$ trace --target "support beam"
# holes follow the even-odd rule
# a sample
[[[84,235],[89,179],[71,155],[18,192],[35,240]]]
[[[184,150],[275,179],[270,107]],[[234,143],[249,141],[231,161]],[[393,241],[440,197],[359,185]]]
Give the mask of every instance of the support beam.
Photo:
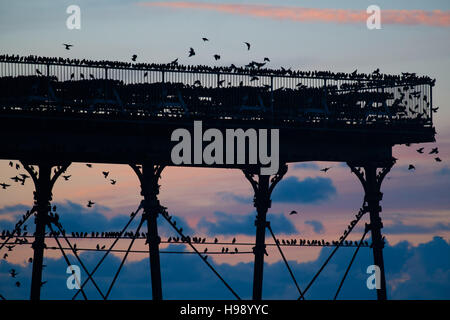
[[[48,162],[42,162],[38,164],[38,172],[34,171],[33,167],[26,163],[22,162],[23,166],[29,173],[35,185],[34,198],[34,206],[33,211],[35,211],[35,238],[32,247],[34,252],[33,255],[33,261],[30,300],[40,300],[40,291],[42,280],[43,261],[45,245],[45,234],[46,226],[48,223],[48,213],[51,207],[50,203],[52,199],[52,188],[58,177],[66,170],[70,163],[67,163],[55,170],[53,177],[51,172],[53,165]]]
[[[371,232],[373,253],[374,259],[374,264],[380,268],[380,287],[377,291],[377,300],[387,300],[386,284],[384,262],[383,256],[384,238],[381,233],[383,226],[380,214],[381,210],[380,201],[382,200],[381,185],[385,177],[395,163],[395,158],[391,161],[386,163],[367,163],[363,164],[359,167],[351,163],[348,164],[352,171],[358,178],[361,182],[363,186],[365,194],[364,200],[366,208],[370,215],[370,223],[368,227]],[[382,169],[377,173],[378,168]]]
[[[160,265],[159,246],[161,240],[158,234],[157,221],[158,216],[161,212],[161,206],[158,197],[160,185],[158,184],[164,165],[155,165],[151,163],[144,163],[142,169],[136,165],[130,165],[138,176],[141,184],[141,194],[144,198],[143,203],[143,208],[144,210],[143,217],[147,222],[148,233],[147,237],[147,241],[149,248],[149,254],[152,289],[152,296],[153,300],[162,300],[162,286]]]
[[[264,266],[264,254],[267,254],[265,242],[265,233],[267,225],[266,215],[268,210],[271,206],[271,194],[276,184],[280,181],[287,171],[287,164],[282,164],[279,171],[271,180],[270,176],[258,174],[258,182],[255,178],[255,174],[248,170],[243,170],[245,177],[248,179],[252,186],[254,191],[254,205],[257,211],[256,221],[255,219],[256,233],[255,246],[253,250],[255,257],[254,261],[253,294],[253,300],[262,301],[263,270]]]

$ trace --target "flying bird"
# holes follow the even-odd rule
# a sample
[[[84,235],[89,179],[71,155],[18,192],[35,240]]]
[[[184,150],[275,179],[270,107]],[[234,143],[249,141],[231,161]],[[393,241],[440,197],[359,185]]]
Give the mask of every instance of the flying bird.
[[[172,60],[170,64],[174,64],[174,65],[178,64],[178,58],[174,59],[173,62]]]
[[[251,45],[249,44],[251,43],[245,42],[243,43],[246,44],[247,48],[247,50],[250,50]]]
[[[66,50],[70,50],[71,46],[72,47],[74,46],[70,44],[63,43],[63,47],[64,45]]]
[[[189,51],[189,57],[190,57],[195,55],[195,52],[193,48],[191,47]]]
[[[424,148],[422,147],[416,150],[417,152],[423,154],[421,153],[425,153],[423,152]]]
[[[330,171],[331,167],[327,167],[325,168],[319,170],[326,173],[329,169]]]
[[[298,214],[298,212],[294,210],[293,210],[288,214],[291,215]]]
[[[87,167],[92,168],[92,164],[86,164]]]
[[[10,168],[11,167],[13,167],[13,162],[11,160],[9,163]]]
[[[414,165],[410,164],[408,167],[408,170],[415,170],[416,169]]]
[[[3,189],[7,189],[5,188],[10,187],[10,185],[5,183],[1,183],[0,185],[2,188]]]
[[[136,61],[137,57],[137,55],[135,54],[133,54],[131,59],[134,63]]]
[[[220,59],[221,58],[220,55],[216,54],[214,54],[214,58],[216,61]]]
[[[105,179],[108,177],[109,173],[110,172],[103,171],[102,174],[103,174]]]
[[[264,61],[266,62],[270,62],[270,59],[268,57],[264,57]]]
[[[89,199],[87,206],[88,207],[92,207],[92,205],[96,204],[90,200]]]
[[[436,157],[435,160],[437,162],[442,162],[442,160],[438,157]]]
[[[205,37],[202,38],[202,39],[204,42],[209,41],[209,39]]]
[[[112,185],[115,185],[116,184],[116,180],[112,179],[110,179]]]
[[[15,278],[18,274],[15,269],[11,269],[10,272],[11,277]]]
[[[71,176],[72,175],[63,175],[63,178],[66,180],[64,181],[68,181]]]
[[[438,148],[437,146],[436,148],[432,148],[432,150],[428,153],[431,154],[438,154],[439,153]]]

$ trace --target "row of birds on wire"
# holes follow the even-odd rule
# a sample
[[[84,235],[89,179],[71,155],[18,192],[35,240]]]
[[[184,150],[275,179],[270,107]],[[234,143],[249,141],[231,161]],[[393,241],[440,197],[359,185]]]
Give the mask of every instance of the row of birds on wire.
[[[132,54],[131,58],[131,62],[113,61],[103,60],[98,61],[86,59],[77,59],[57,57],[43,57],[32,55],[28,56],[10,55],[0,55],[0,61],[10,62],[33,63],[39,63],[68,64],[76,66],[95,67],[129,68],[145,70],[160,69],[179,71],[218,72],[253,74],[282,76],[305,77],[317,77],[322,78],[360,80],[374,80],[387,81],[391,83],[429,84],[434,85],[436,80],[426,76],[418,76],[414,73],[404,72],[400,75],[389,75],[380,73],[379,67],[371,73],[358,73],[358,69],[350,73],[342,72],[320,71],[305,71],[288,69],[281,67],[278,69],[267,68],[266,64],[271,62],[270,57],[264,57],[261,62],[256,61],[252,61],[240,68],[234,64],[227,66],[187,65],[178,64],[179,57],[168,63],[137,63],[137,54]],[[191,46],[187,51],[187,57],[190,58],[197,55],[196,50]],[[221,55],[216,53],[211,57],[216,61],[222,59]],[[251,47],[250,42],[243,42],[248,52]],[[209,39],[204,41],[209,42]],[[64,44],[70,46],[74,45]]]
[[[428,155],[435,155],[439,154],[439,148],[437,147],[433,147],[428,153]],[[420,154],[425,154],[424,147],[420,147],[422,148],[416,149],[416,152]],[[409,164],[408,166],[408,170],[416,170],[416,166],[413,164]],[[442,160],[439,156],[435,156],[434,159],[437,163],[442,162]],[[410,145],[411,144],[407,144],[408,148]]]
[[[71,236],[64,232],[55,231],[46,233],[44,238],[54,239],[54,237],[72,239],[118,239],[130,239],[134,238],[139,239],[147,239],[147,233],[143,232],[138,233],[128,232],[124,233],[121,237],[120,232],[96,232],[92,231],[91,233],[85,232],[71,232]],[[236,238],[233,238],[231,242],[220,240],[216,237],[213,241],[207,241],[207,238],[186,236],[186,237],[175,237],[170,236],[165,240],[161,240],[160,243],[173,244],[181,244],[186,243],[210,245],[221,245],[225,244],[230,245],[252,245],[252,243],[242,242],[236,242]],[[334,246],[338,244],[338,241],[329,241],[314,239],[277,239],[277,243],[282,246]],[[8,230],[2,230],[0,237],[1,240],[11,237],[15,237],[15,241],[5,246],[10,252],[14,248],[16,244],[26,244],[31,243],[26,239],[29,237],[34,237],[34,233],[22,232],[15,233],[14,235]],[[342,245],[349,246],[356,245],[356,241],[347,241]],[[96,249],[100,249],[99,244]],[[104,250],[104,246],[100,248]]]

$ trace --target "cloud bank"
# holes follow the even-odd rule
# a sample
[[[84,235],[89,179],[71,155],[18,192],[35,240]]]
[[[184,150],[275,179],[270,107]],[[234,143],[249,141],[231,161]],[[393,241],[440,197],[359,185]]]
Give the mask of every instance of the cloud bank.
[[[335,9],[325,8],[311,8],[297,7],[279,6],[256,4],[232,4],[216,3],[194,2],[178,1],[180,2],[142,2],[138,5],[152,7],[160,7],[181,10],[194,10],[213,11],[228,14],[279,20],[286,20],[298,22],[319,22],[343,24],[365,24],[368,17],[366,10]],[[439,27],[450,27],[450,11],[434,10],[430,11],[420,10],[381,10],[381,17],[382,24],[405,25],[421,25]]]

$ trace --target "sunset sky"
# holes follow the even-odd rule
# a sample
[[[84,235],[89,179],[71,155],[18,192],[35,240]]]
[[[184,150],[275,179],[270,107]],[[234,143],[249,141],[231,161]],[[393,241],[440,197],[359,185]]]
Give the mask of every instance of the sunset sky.
[[[329,70],[339,72],[371,72],[377,68],[388,74],[411,72],[437,79],[433,94],[434,107],[440,107],[435,115],[436,143],[423,144],[425,154],[415,152],[419,146],[395,146],[392,154],[399,160],[383,184],[382,218],[388,246],[385,250],[389,299],[450,299],[450,107],[450,1],[376,0],[202,1],[125,1],[115,0],[79,1],[0,1],[0,54],[14,54],[130,61],[132,55],[137,54],[139,62],[165,63],[178,58],[180,64],[241,65],[270,56],[270,68],[284,67],[302,70]],[[276,188],[268,218],[279,238],[338,239],[363,203],[363,190],[358,180],[342,162],[290,164],[286,177]],[[182,168],[168,167],[162,173],[160,201],[190,234],[229,241],[234,237],[243,242],[254,242],[252,188],[239,170]],[[90,169],[83,163],[73,163],[68,170],[71,180],[56,182],[52,200],[58,206],[62,224],[69,231],[120,230],[141,200],[138,180],[131,168],[123,165],[94,164]],[[189,255],[162,255],[163,293],[167,298],[232,298],[197,257]],[[6,190],[0,190],[0,229],[11,229],[25,211],[32,206],[33,185],[30,180],[23,186],[13,183],[9,178],[25,171],[9,167],[10,159],[0,160],[0,181],[13,184]],[[28,299],[31,268],[27,261],[33,252],[28,248],[14,248],[7,260],[0,260],[0,294],[9,299]],[[111,298],[151,298],[148,255],[131,254]],[[252,255],[229,255],[209,258],[246,299],[251,296]],[[295,299],[297,295],[277,251],[270,248],[265,271],[264,298]],[[330,251],[316,248],[289,248],[285,251],[301,286],[306,286],[317,268]],[[72,294],[65,286],[65,262],[57,252],[48,250],[43,280],[48,280],[43,297],[49,299],[70,298]],[[370,249],[362,248],[340,297],[374,299],[376,294],[365,287],[366,269],[373,261]],[[311,298],[331,299],[354,249],[344,247],[311,293]],[[66,29],[66,8],[73,3],[81,7],[81,30]],[[366,28],[367,6],[376,4],[382,9],[380,31]],[[99,282],[106,284],[121,255],[109,259]],[[23,286],[15,288],[8,272],[13,266],[21,273]],[[164,239],[174,234],[160,217],[161,232]],[[442,163],[437,163],[428,152],[437,146]],[[108,171],[117,184],[113,186],[103,178],[102,171]],[[91,266],[101,255],[83,253]],[[98,242],[78,241],[77,246],[95,247]],[[356,240],[362,235],[360,227],[349,239]],[[198,53],[189,59],[187,54],[191,46]],[[70,43],[75,46],[68,52],[61,43]],[[88,200],[96,202],[95,208],[85,208]],[[326,174],[319,170],[326,166],[332,167]],[[135,248],[146,250],[142,240]],[[411,172],[406,168],[413,163],[417,169]],[[212,58],[217,52],[222,58],[218,62]],[[244,41],[251,42],[251,50],[247,51]],[[291,210],[299,211],[298,215],[288,216]],[[197,288],[196,281],[203,281],[203,286]],[[209,42],[203,42],[202,37],[210,38]],[[164,243],[160,250],[169,250]]]

